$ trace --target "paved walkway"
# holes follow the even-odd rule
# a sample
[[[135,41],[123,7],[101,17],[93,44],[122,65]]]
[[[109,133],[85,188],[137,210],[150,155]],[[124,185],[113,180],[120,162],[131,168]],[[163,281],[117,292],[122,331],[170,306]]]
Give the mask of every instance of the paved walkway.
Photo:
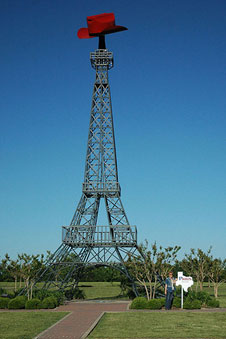
[[[81,339],[88,330],[100,316],[103,312],[108,311],[126,311],[128,306],[129,302],[72,302],[67,305],[57,307],[55,311],[67,311],[72,312],[68,316],[35,338],[46,339]]]
[[[104,301],[100,302],[94,301],[85,301],[81,302],[71,302],[66,305],[60,306],[56,308],[53,312],[61,311],[65,311],[70,312],[70,314],[48,329],[42,333],[35,338],[42,339],[81,339],[86,338],[89,329],[94,327],[103,313],[108,311],[113,312],[127,311],[132,312],[169,312],[164,309],[160,310],[129,310],[128,307],[129,301],[114,302]],[[192,310],[192,312],[226,312],[226,308],[221,308],[217,309],[210,309]],[[181,312],[191,312],[191,310],[184,310],[176,309],[172,311]]]

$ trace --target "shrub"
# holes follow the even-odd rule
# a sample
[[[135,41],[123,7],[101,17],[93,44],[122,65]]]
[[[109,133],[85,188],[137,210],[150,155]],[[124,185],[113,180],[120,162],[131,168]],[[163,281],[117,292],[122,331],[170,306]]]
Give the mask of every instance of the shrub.
[[[148,309],[161,309],[162,307],[162,300],[160,299],[152,299],[147,302],[148,306]]]
[[[63,305],[65,297],[63,292],[61,291],[52,291],[52,296],[54,296],[57,300],[57,306],[61,305],[59,304]]]
[[[3,309],[8,308],[8,304],[11,299],[10,298],[0,297],[0,309]]]
[[[43,289],[44,290],[40,289],[41,290],[35,290],[33,294],[33,297],[40,300],[41,301],[48,297],[54,297],[57,301],[56,307],[57,305],[63,304],[64,298],[64,293],[61,291],[55,290],[57,291],[51,291]]]
[[[209,293],[204,291],[194,292],[196,291],[189,291],[189,293],[187,295],[186,300],[200,300],[202,305],[206,305],[208,301],[209,299],[210,301],[211,297]]]
[[[137,297],[134,299],[133,300],[130,306],[130,309],[147,309],[148,307],[148,302],[146,298],[144,297]]]
[[[16,298],[18,296],[25,295],[26,293],[26,292],[25,288],[19,288],[18,290],[14,291],[13,296],[14,294],[14,298]]]
[[[137,297],[136,296],[132,288],[128,288],[125,292],[124,295],[125,293],[125,297],[126,295],[129,299],[133,299]]]
[[[219,301],[217,299],[213,298],[211,298],[211,299],[207,301],[207,307],[214,308],[219,308]]]
[[[2,296],[2,294],[7,294],[7,291],[4,289],[0,287],[0,296]]]
[[[33,291],[33,298],[38,298],[36,299],[42,300],[52,295],[52,291],[51,291],[44,289],[37,289]]]
[[[64,294],[67,300],[78,299],[84,299],[85,297],[85,293],[81,290],[78,288],[73,289],[65,290]]]
[[[177,308],[181,308],[181,298],[177,297],[174,297],[172,306]]]
[[[161,301],[161,305],[162,307],[166,305],[165,304],[166,299],[164,298],[160,298],[159,300]]]
[[[27,299],[25,296],[18,296],[15,298],[10,300],[8,304],[8,308],[11,309],[23,309],[25,308],[25,304]]]
[[[175,292],[174,293],[175,297],[176,297],[180,298],[181,296],[181,286],[177,286]]]
[[[200,300],[196,299],[192,300],[186,299],[183,306],[184,309],[200,309],[202,304]]]
[[[40,305],[40,300],[36,298],[29,300],[27,300],[25,305],[25,309],[38,309]]]
[[[52,309],[56,307],[57,303],[57,299],[52,296],[44,298],[40,305],[39,306],[40,308],[47,309]]]

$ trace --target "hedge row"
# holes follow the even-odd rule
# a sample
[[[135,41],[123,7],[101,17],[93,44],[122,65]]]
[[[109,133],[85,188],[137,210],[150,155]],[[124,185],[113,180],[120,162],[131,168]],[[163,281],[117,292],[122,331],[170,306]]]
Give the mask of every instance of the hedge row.
[[[4,297],[0,297],[0,309],[25,309],[23,308],[30,309],[49,309],[54,308],[59,305],[63,303],[65,299],[70,300],[74,298],[77,299],[85,299],[85,293],[77,288],[70,289],[63,291],[65,292],[59,291],[54,291],[46,290],[42,289],[33,291],[33,299],[29,300],[24,295],[20,296],[16,296],[13,298]],[[21,293],[21,291],[18,292]]]
[[[15,293],[14,296],[1,297],[1,293],[0,294],[0,309],[25,309],[23,308],[30,309],[45,309],[54,308],[58,305],[63,304],[64,300],[79,299],[84,299],[85,295],[83,291],[77,288],[68,289],[63,292],[55,290],[55,291],[51,290],[39,289],[33,291],[33,299],[27,300],[26,296],[22,295],[22,296],[16,295],[19,293],[23,293],[23,288]],[[3,292],[6,294],[6,292],[2,289],[0,292]]]
[[[183,306],[184,309],[199,309],[202,307],[218,308],[219,306],[219,301],[216,299],[210,296],[208,293],[204,292],[192,292],[185,297],[185,300]],[[133,300],[130,306],[130,309],[160,309],[164,307],[165,303],[165,298],[156,299],[152,299],[148,301],[145,297],[138,297],[134,299]],[[173,299],[173,304],[172,306],[176,308],[180,308],[181,306],[181,300],[178,296]]]
[[[48,297],[47,297],[42,300],[36,298],[29,300],[24,296],[16,296],[18,297],[12,299],[0,297],[0,308],[7,309],[51,309],[56,307],[59,306],[59,302],[58,302],[57,298],[53,297],[54,296]]]

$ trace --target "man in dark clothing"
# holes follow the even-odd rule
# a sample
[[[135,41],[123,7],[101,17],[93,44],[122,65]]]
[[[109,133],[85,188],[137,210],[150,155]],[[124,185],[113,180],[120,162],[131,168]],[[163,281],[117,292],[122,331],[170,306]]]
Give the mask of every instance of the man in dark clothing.
[[[172,306],[174,295],[175,288],[174,283],[175,285],[176,281],[173,277],[173,273],[171,272],[169,272],[169,275],[167,279],[166,277],[165,284],[165,291],[166,299],[165,308],[166,310],[170,310]]]

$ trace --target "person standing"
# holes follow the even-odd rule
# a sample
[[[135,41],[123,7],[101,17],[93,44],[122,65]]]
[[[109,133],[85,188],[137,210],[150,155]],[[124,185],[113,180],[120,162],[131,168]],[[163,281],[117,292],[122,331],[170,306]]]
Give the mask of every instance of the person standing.
[[[168,276],[165,281],[165,291],[166,299],[165,308],[166,310],[170,310],[172,306],[174,295],[175,288],[174,283],[175,285],[176,281],[173,277],[173,273],[170,271]]]

